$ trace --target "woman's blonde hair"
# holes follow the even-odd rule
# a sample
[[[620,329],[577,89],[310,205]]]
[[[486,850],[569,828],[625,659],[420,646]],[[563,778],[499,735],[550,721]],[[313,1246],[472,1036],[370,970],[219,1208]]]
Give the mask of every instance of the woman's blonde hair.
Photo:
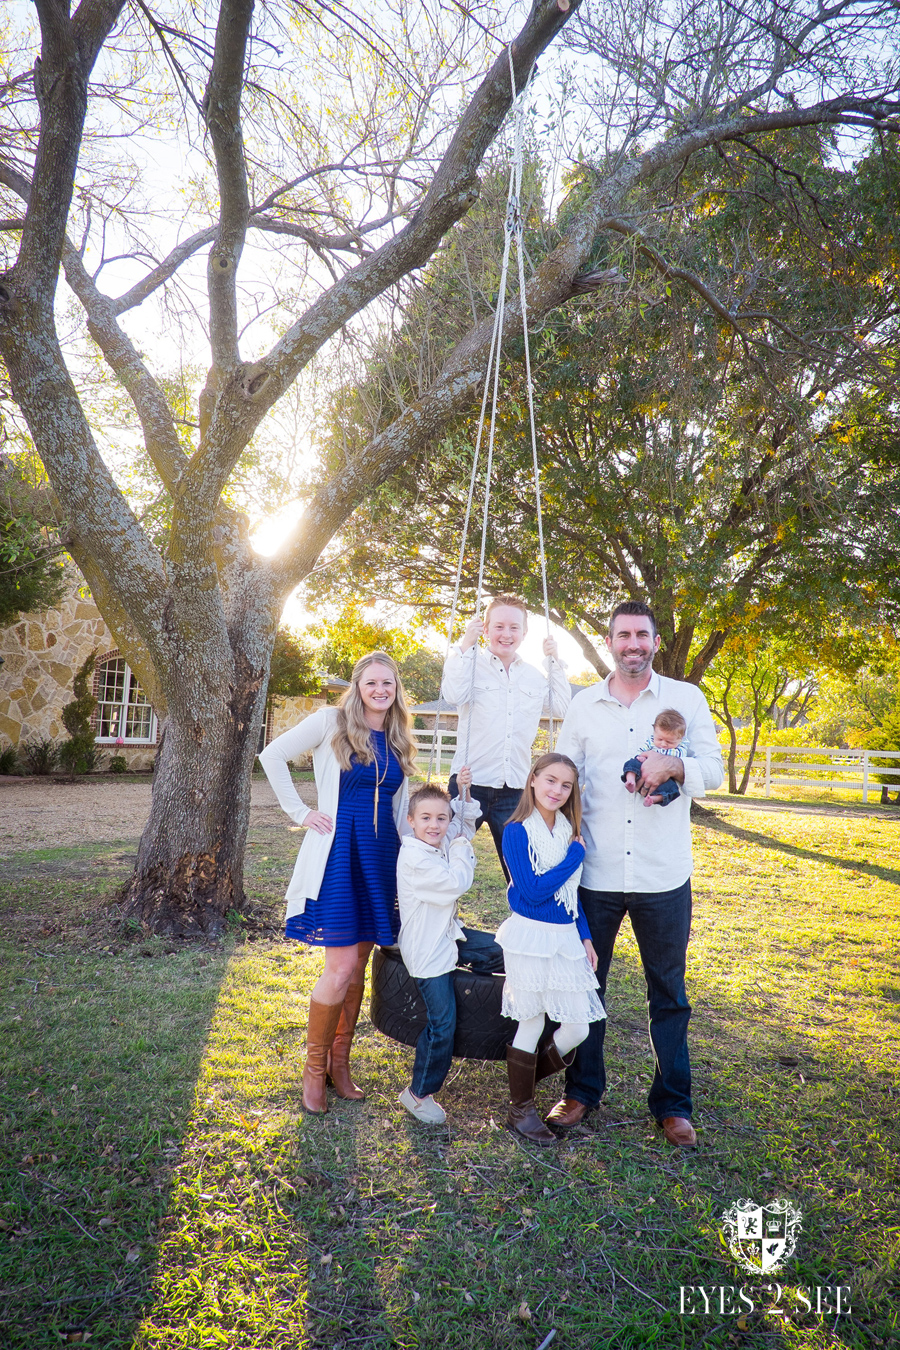
[[[572,826],[573,835],[580,835],[582,810],[577,768],[573,761],[562,753],[550,752],[537,758],[532,766],[518,805],[506,824],[526,821],[536,808],[533,786],[534,777],[543,770],[556,764],[561,764],[571,769],[574,775],[572,790],[567,800],[560,809]]]
[[[332,748],[341,768],[345,770],[350,768],[353,755],[361,764],[370,765],[375,758],[369,726],[365,718],[365,709],[359,690],[359,684],[367,669],[374,664],[380,664],[391,670],[396,682],[396,696],[385,716],[384,729],[387,741],[408,777],[414,772],[417,748],[410,731],[410,717],[398,667],[393,658],[383,652],[375,651],[360,658],[353,668],[350,686],[341,697],[337,711],[337,724],[332,740]]]

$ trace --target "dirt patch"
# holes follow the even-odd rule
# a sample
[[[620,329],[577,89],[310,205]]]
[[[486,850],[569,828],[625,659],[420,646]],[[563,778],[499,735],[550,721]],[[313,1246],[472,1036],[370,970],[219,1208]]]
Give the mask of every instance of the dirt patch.
[[[725,811],[732,809],[773,814],[788,814],[845,818],[882,819],[897,822],[900,818],[900,809],[893,805],[887,806],[865,804],[789,801],[770,798],[752,798],[721,795],[713,792],[706,797],[700,810]],[[694,802],[694,810],[698,809],[699,804]]]
[[[0,782],[0,860],[28,850],[49,849],[99,843],[138,841],[150,811],[152,780],[122,782],[111,776],[96,776],[65,781],[8,778]],[[252,785],[250,825],[251,834],[281,832],[289,825],[267,781],[255,781]],[[297,786],[303,801],[315,804],[315,788],[311,782],[299,782]]]

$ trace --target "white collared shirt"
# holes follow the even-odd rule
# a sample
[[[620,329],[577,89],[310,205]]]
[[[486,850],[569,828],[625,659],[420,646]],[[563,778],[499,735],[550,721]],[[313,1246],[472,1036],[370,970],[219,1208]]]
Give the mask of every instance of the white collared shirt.
[[[555,748],[575,762],[583,788],[583,837],[587,851],[581,883],[585,888],[615,892],[659,893],[677,888],[691,876],[690,801],[721,785],[724,776],[721,752],[707,701],[696,686],[653,673],[649,684],[627,709],[610,692],[611,676],[574,697]],[[685,717],[687,754],[679,797],[667,805],[646,807],[640,795],[629,793],[621,778],[623,764],[639,752],[659,711],[673,707]]]
[[[436,848],[408,834],[402,840],[397,866],[397,889],[401,925],[398,942],[405,966],[413,978],[431,978],[454,969],[458,958],[456,942],[465,936],[457,916],[457,899],[472,886],[476,859],[468,836],[478,815],[477,803],[466,803],[466,827],[460,821],[456,798],[454,802],[454,818],[441,847]],[[457,834],[464,827],[466,832]]]
[[[477,645],[464,652],[454,646],[444,666],[441,696],[459,708],[457,747],[450,771],[457,774],[466,763],[467,742],[473,784],[494,787],[524,788],[531,763],[531,750],[543,715],[561,721],[572,698],[563,662],[552,660],[550,679],[536,667],[516,656],[507,671],[499,658]],[[473,661],[475,665],[474,699],[471,705]]]

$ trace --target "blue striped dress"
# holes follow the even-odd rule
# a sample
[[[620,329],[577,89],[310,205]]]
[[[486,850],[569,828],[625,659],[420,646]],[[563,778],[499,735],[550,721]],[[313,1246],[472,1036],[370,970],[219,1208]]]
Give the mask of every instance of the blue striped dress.
[[[363,766],[354,758],[350,769],[341,771],[334,836],[317,899],[307,899],[304,913],[287,920],[286,935],[316,946],[339,947],[364,942],[393,945],[399,930],[396,871],[400,842],[393,815],[393,796],[401,787],[404,775],[401,766],[386,741],[385,732],[372,730],[370,734],[377,763]],[[378,826],[377,835],[374,826],[374,795],[376,776],[379,783]]]

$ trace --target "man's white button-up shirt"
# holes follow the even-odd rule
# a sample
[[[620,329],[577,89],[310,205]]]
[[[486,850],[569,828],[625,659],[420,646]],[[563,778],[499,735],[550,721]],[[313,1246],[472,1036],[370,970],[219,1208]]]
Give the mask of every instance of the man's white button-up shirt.
[[[724,776],[721,752],[707,701],[696,686],[653,673],[649,684],[627,708],[610,693],[610,677],[576,695],[566,715],[556,748],[575,761],[583,788],[583,832],[586,854],[581,884],[588,889],[630,893],[659,893],[680,887],[691,875],[690,801],[721,785]],[[665,708],[677,709],[686,721],[684,771],[679,797],[667,805],[646,807],[640,795],[629,793],[621,778],[624,762],[635,756],[651,731],[656,716]]]
[[[467,742],[473,784],[497,788],[524,788],[531,763],[531,750],[543,715],[562,720],[572,698],[564,667],[557,659],[551,662],[550,679],[534,666],[516,656],[507,671],[499,658],[477,645],[464,652],[454,646],[445,664],[442,685],[442,697],[459,708],[457,748],[450,772],[457,773],[465,766]],[[473,660],[475,664],[474,699],[472,686]]]

